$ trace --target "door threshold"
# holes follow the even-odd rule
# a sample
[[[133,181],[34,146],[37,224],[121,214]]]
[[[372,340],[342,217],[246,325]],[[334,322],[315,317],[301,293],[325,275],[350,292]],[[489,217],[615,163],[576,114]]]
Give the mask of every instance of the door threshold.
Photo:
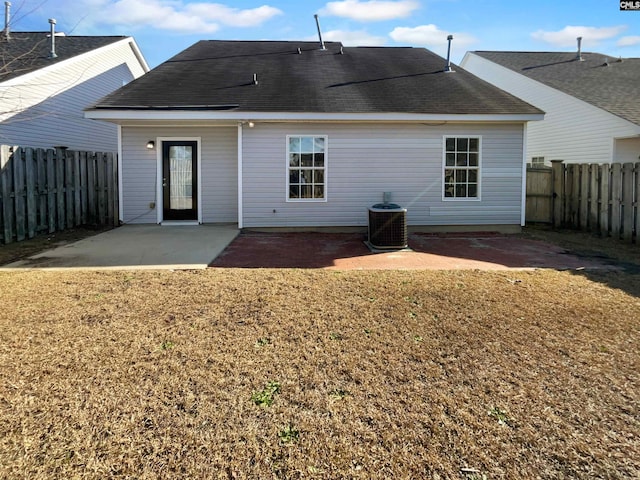
[[[196,220],[171,220],[167,221],[163,221],[159,224],[162,226],[190,226],[199,225],[199,222]]]

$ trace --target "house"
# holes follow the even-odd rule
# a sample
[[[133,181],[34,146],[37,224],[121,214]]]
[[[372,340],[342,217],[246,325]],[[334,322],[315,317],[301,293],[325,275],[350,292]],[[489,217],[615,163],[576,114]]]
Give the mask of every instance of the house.
[[[569,162],[599,163],[622,162],[637,162],[640,156],[640,58],[613,58],[597,53],[585,53],[579,52],[529,52],[483,51],[468,52],[461,63],[464,68],[487,81],[540,108],[546,112],[544,121],[531,124],[527,130],[527,157],[529,162],[538,163],[559,159]]]
[[[454,72],[446,72],[444,59],[422,48],[344,47],[338,42],[327,42],[323,48],[314,42],[254,41],[200,41],[135,81],[99,101],[85,112],[88,118],[114,122],[120,130],[120,218],[124,223],[215,222],[237,222],[239,227],[362,227],[367,225],[367,208],[390,194],[391,201],[406,208],[409,227],[519,229],[523,221],[524,144],[526,123],[544,118],[542,111],[454,66]]]
[[[62,146],[76,150],[117,151],[117,128],[112,124],[105,122],[94,122],[84,118],[84,109],[104,96],[147,72],[149,68],[133,38],[122,36],[67,36],[42,32],[9,32],[5,30],[0,38],[0,144],[5,144],[47,148]]]

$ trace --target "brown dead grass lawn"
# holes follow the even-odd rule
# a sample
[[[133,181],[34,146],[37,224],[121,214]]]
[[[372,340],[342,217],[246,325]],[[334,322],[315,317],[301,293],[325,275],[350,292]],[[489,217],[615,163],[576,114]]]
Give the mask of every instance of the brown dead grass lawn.
[[[340,272],[285,270],[210,270],[194,272],[29,272],[0,274],[0,478],[446,478],[637,478],[640,474],[640,298],[607,285],[607,276],[594,281],[568,272]],[[272,380],[281,386],[270,407],[257,406],[250,398]],[[618,274],[614,280],[640,292],[640,277]]]

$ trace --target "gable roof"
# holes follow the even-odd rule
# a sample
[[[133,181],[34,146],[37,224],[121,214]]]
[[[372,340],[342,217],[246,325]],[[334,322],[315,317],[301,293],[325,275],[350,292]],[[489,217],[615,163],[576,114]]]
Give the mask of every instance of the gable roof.
[[[12,32],[9,41],[4,36],[0,38],[0,83],[17,77],[55,64],[90,51],[116,42],[129,37],[123,36],[55,36],[55,47],[57,58],[49,59],[50,47],[50,34],[46,32]]]
[[[374,113],[388,112],[452,114],[542,114],[537,108],[455,66],[455,73],[444,73],[445,60],[431,52],[421,48],[359,47],[344,47],[338,42],[325,42],[326,50],[321,50],[317,42],[249,41],[200,41],[162,64],[147,74],[102,99],[93,109],[173,110],[229,110],[237,112],[297,112]],[[257,84],[252,81],[256,74]]]
[[[617,59],[598,53],[582,53],[583,61],[578,61],[576,52],[524,52],[502,51],[477,51],[472,53],[560,91],[596,106],[640,126],[640,58]]]

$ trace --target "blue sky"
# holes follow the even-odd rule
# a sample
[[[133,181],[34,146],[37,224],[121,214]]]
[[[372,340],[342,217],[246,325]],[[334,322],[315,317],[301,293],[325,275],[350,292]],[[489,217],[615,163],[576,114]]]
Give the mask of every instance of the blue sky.
[[[154,67],[200,39],[259,40],[315,40],[317,36],[314,15],[319,14],[324,40],[343,41],[346,46],[364,45],[407,46],[426,47],[441,55],[446,55],[446,36],[453,34],[452,58],[457,64],[467,50],[573,51],[576,47],[576,36],[583,36],[583,51],[595,51],[617,57],[640,57],[640,11],[619,11],[619,0],[380,0],[296,1],[274,0],[246,0],[211,2],[203,0],[12,0],[12,29],[16,31],[48,30],[47,18],[56,18],[58,31],[76,35],[130,35],[135,38],[150,66]]]

